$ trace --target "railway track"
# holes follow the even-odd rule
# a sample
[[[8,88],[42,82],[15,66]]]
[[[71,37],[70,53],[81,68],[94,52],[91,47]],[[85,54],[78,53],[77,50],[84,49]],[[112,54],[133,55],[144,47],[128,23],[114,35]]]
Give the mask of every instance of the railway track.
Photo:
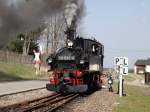
[[[17,92],[10,93],[2,95],[0,95],[0,99],[2,97],[4,97],[12,95],[20,94],[29,92],[33,91],[37,91],[42,89],[46,89],[46,87],[40,87],[42,88],[38,88],[26,90]]]
[[[23,102],[18,103],[4,107],[0,108],[0,112],[51,112],[55,110],[66,103],[70,101],[79,96],[78,94],[72,94],[64,96],[63,96],[60,94],[55,94],[51,95],[48,95],[44,97],[42,97],[35,99]]]

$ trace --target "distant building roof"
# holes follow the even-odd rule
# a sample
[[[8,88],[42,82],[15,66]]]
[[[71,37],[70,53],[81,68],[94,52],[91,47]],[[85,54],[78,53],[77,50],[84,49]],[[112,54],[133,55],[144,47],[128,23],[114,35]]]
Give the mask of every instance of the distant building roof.
[[[146,60],[141,59],[136,61],[135,64],[136,65],[150,65],[150,58]]]
[[[146,65],[150,65],[150,58],[146,60]]]
[[[146,65],[146,60],[137,60],[135,63],[135,65]]]

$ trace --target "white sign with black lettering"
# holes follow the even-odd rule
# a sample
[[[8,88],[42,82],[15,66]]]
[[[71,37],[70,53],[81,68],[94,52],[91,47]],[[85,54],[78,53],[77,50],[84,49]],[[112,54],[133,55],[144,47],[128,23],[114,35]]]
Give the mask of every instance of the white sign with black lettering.
[[[119,71],[120,75],[127,75],[128,73],[128,58],[126,57],[115,57],[115,63],[116,71]]]
[[[118,71],[120,73],[119,78],[119,86],[118,91],[119,89],[119,96],[122,97],[123,93],[123,75],[127,75],[128,73],[128,58],[126,57],[115,57],[115,63],[116,71]]]
[[[119,65],[128,66],[128,58],[126,57],[115,57],[115,65]]]

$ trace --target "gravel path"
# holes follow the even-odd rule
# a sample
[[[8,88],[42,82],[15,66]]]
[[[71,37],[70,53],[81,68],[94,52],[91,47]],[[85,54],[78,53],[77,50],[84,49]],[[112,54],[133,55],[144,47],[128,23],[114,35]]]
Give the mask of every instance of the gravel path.
[[[0,95],[6,95],[4,94],[14,93],[18,92],[32,89],[45,87],[46,83],[50,83],[49,82],[47,79],[46,81],[40,80],[42,81],[36,80],[32,80],[30,81],[20,81],[10,82],[0,83]]]
[[[0,107],[1,107],[13,104],[20,102],[27,101],[28,100],[35,99],[40,97],[45,96],[49,94],[53,94],[45,89],[39,89],[41,90],[36,90],[28,92],[21,93],[7,96],[0,97]]]
[[[106,89],[104,90],[98,91],[89,96],[85,97],[80,97],[71,102],[58,110],[55,112],[112,112],[113,106],[115,106],[116,103],[117,105],[117,95],[114,93],[108,92],[108,90]]]

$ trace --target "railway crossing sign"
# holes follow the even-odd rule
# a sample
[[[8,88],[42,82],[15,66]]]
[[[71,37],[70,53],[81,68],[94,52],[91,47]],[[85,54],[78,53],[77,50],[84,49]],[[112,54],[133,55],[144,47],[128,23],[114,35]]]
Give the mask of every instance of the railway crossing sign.
[[[119,73],[121,74],[119,75],[127,75],[128,73],[128,58],[126,57],[115,57],[115,70]]]

